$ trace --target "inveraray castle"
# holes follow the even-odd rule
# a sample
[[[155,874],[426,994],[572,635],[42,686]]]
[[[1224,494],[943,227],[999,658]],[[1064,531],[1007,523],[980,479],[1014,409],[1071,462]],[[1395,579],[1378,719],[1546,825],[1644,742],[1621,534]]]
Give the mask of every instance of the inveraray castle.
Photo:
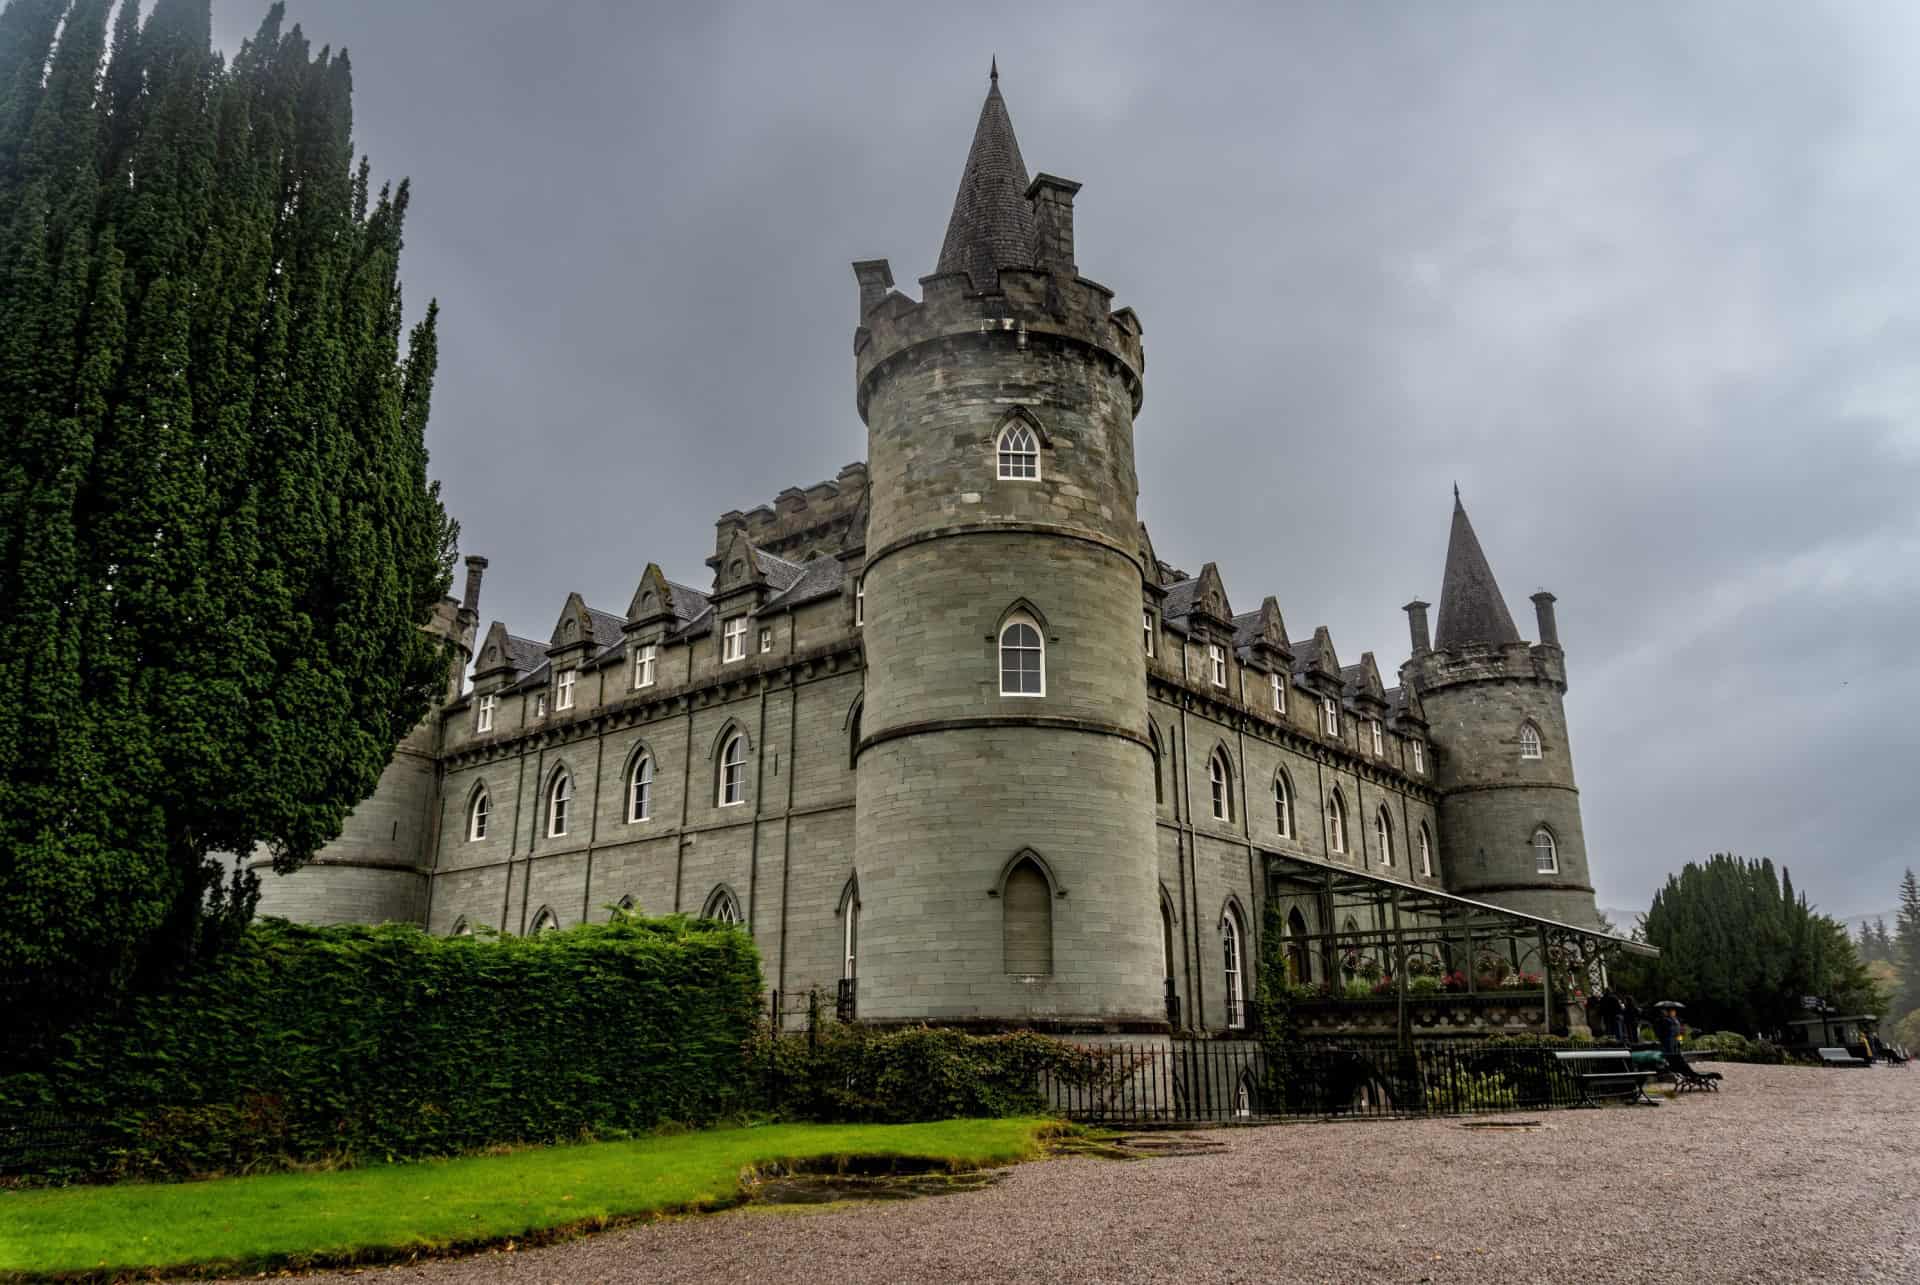
[[[473,665],[470,691],[457,669],[447,701],[410,735],[341,838],[298,874],[265,880],[261,912],[310,921],[414,921],[434,933],[530,933],[608,916],[615,905],[739,921],[758,941],[771,990],[834,994],[861,1019],[1094,1032],[1230,1031],[1247,1023],[1259,934],[1279,924],[1298,980],[1319,980],[1339,967],[1331,933],[1384,928],[1387,915],[1503,914],[1511,940],[1588,939],[1599,931],[1563,707],[1566,678],[1550,593],[1535,594],[1537,642],[1523,641],[1456,494],[1437,618],[1409,602],[1410,656],[1390,685],[1370,652],[1346,661],[1325,628],[1291,631],[1275,597],[1237,603],[1210,562],[1191,575],[1159,559],[1137,515],[1133,423],[1144,393],[1142,323],[1075,262],[1076,183],[1025,167],[996,78],[983,107],[936,266],[912,299],[883,260],[857,262],[854,402],[870,433],[867,462],[717,520],[714,550],[696,586],[646,564],[622,610],[599,610],[572,593],[543,641],[477,623],[484,558],[468,557],[464,600],[446,602],[433,624]]]

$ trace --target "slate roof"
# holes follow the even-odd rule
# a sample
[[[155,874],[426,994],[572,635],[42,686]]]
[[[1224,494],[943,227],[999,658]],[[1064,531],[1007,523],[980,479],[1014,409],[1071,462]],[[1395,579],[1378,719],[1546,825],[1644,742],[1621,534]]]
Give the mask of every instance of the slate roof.
[[[1437,623],[1432,644],[1436,650],[1448,650],[1470,643],[1515,643],[1520,637],[1455,488],[1455,502]]]
[[[773,554],[755,549],[756,565],[765,577],[769,587],[777,592],[788,588],[801,578],[804,566],[783,559]]]
[[[693,621],[707,611],[710,599],[706,592],[667,580],[675,616],[684,623]]]
[[[1162,606],[1162,619],[1179,618],[1190,614],[1198,596],[1199,578],[1195,577],[1166,586]]]
[[[620,643],[623,637],[624,617],[588,607],[587,609],[592,629],[592,639],[596,645],[603,647]]]
[[[546,664],[547,643],[522,638],[508,634],[506,641],[506,660],[517,673],[524,673]]]
[[[1319,645],[1317,636],[1293,643],[1293,673],[1298,674],[1305,674],[1313,671],[1319,659]]]
[[[998,84],[997,61],[961,178],[935,273],[968,272],[976,292],[995,289],[1000,266],[1027,266],[1032,264],[1035,234],[1033,210],[1025,195],[1030,180]]]
[[[1261,611],[1235,616],[1231,622],[1234,628],[1234,644],[1236,648],[1249,647],[1260,635],[1259,628]]]
[[[831,596],[839,592],[845,580],[845,567],[838,558],[823,556],[814,559],[798,569],[800,573],[785,590],[769,599],[763,612],[782,607],[789,607]]]

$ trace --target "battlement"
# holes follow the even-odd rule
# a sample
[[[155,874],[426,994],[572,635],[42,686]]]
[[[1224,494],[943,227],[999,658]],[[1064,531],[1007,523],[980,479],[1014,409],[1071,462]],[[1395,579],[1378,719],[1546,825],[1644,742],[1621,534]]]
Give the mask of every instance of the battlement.
[[[716,558],[723,557],[735,532],[743,532],[756,548],[794,562],[804,562],[813,551],[836,554],[859,545],[864,532],[863,509],[867,487],[867,464],[857,460],[841,468],[835,478],[804,487],[787,487],[771,502],[747,511],[729,510],[716,520]]]
[[[1410,659],[1407,667],[1417,675],[1416,684],[1422,693],[1473,682],[1508,681],[1545,682],[1563,691],[1567,687],[1563,652],[1559,647],[1547,644],[1530,644],[1524,641],[1509,643],[1475,643],[1440,651],[1429,651]]]

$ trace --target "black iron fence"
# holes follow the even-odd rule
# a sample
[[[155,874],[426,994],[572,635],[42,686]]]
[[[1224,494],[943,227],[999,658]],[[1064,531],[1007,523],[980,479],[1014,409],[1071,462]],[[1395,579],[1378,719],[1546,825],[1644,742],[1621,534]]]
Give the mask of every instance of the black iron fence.
[[[1393,1043],[1321,1043],[1268,1047],[1256,1041],[1175,1041],[1164,1044],[1119,1044],[1087,1047],[1084,1064],[1043,1077],[1043,1097],[1073,1121],[1108,1124],[1242,1122],[1304,1117],[1396,1117],[1437,1114],[1472,1114],[1573,1106],[1580,1101],[1579,1083],[1556,1063],[1551,1049],[1515,1047],[1486,1048],[1464,1040],[1406,1046]]]

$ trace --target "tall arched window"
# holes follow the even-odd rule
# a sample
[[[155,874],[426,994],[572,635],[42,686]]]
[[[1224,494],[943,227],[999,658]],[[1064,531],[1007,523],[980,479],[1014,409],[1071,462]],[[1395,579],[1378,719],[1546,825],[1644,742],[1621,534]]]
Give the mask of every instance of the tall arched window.
[[[572,787],[570,774],[564,767],[556,771],[550,783],[548,793],[548,827],[547,832],[549,837],[560,837],[567,834]]]
[[[535,935],[547,932],[557,931],[560,925],[557,915],[550,907],[542,907],[536,914],[530,926],[529,935]]]
[[[746,748],[743,734],[735,732],[726,739],[720,757],[717,801],[719,806],[730,806],[744,803],[744,792]]]
[[[1336,853],[1343,853],[1347,851],[1346,812],[1343,797],[1337,788],[1329,798],[1327,823],[1330,849]]]
[[[465,916],[461,916],[455,921],[450,930],[449,935],[453,937],[473,937],[473,929],[471,924]]]
[[[1422,875],[1429,877],[1433,876],[1432,846],[1431,834],[1424,821],[1419,828],[1419,853]]]
[[[1541,739],[1537,727],[1530,721],[1523,724],[1520,731],[1521,758],[1526,759],[1542,759]]]
[[[1163,891],[1160,901],[1160,915],[1162,922],[1161,949],[1162,959],[1162,974],[1164,981],[1170,985],[1174,976],[1174,921],[1171,907]]]
[[[1239,1029],[1245,1025],[1246,1018],[1244,962],[1246,957],[1244,933],[1237,906],[1229,905],[1223,916],[1221,924],[1225,989],[1224,988],[1226,1026],[1230,1029]]]
[[[1002,429],[997,442],[998,478],[1005,480],[1039,480],[1039,442],[1031,427],[1016,419]]]
[[[1557,845],[1553,835],[1547,827],[1541,825],[1534,833],[1532,841],[1535,855],[1537,873],[1546,874],[1558,873]]]
[[[842,900],[842,929],[843,979],[857,978],[857,961],[860,906],[857,881],[850,880]]]
[[[1150,721],[1149,726],[1150,752],[1152,761],[1156,807],[1164,804],[1164,795],[1162,781],[1162,746],[1156,729]]]
[[[730,890],[720,886],[711,893],[701,916],[727,926],[738,926],[744,924],[744,918],[737,900]]]
[[[1276,829],[1280,837],[1289,838],[1294,836],[1293,806],[1292,793],[1284,773],[1277,773],[1273,783],[1273,795],[1275,807]]]
[[[1289,980],[1297,984],[1308,984],[1312,981],[1307,921],[1297,906],[1289,912],[1286,922],[1286,957]]]
[[[628,810],[627,821],[631,823],[644,821],[650,818],[651,790],[653,779],[653,766],[650,755],[643,753],[635,757],[628,781]]]
[[[1042,636],[1036,623],[1029,616],[1018,614],[1009,619],[1001,629],[999,640],[1000,671],[1001,675],[1000,691],[1003,696],[1037,697],[1045,695],[1044,650]]]
[[[1395,862],[1392,825],[1388,810],[1383,806],[1376,813],[1376,835],[1380,864],[1384,867],[1392,867]]]
[[[483,784],[475,788],[469,802],[467,835],[468,841],[480,841],[487,838],[491,807],[489,792]]]
[[[1216,749],[1209,763],[1209,773],[1212,814],[1216,819],[1231,822],[1233,818],[1232,785],[1232,768],[1224,749]]]
[[[1002,891],[1004,958],[1005,973],[1017,976],[1043,976],[1052,973],[1052,889],[1047,879],[1032,857],[1019,861],[1008,874]]]

